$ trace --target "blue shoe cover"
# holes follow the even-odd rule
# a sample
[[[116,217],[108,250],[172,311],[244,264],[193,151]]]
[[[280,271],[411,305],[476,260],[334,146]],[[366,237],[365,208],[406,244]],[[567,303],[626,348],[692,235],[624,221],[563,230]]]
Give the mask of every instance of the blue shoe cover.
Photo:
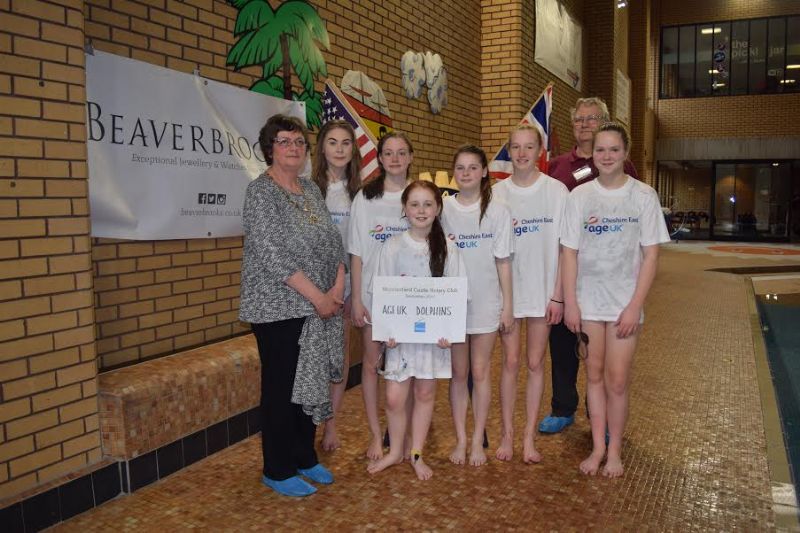
[[[308,469],[298,469],[298,472],[302,475],[317,483],[324,484],[331,484],[335,481],[333,475],[329,470],[319,463],[318,464]]]
[[[549,415],[543,419],[538,428],[541,433],[559,433],[574,422],[574,416],[564,417],[560,417]]]
[[[284,480],[273,480],[263,475],[262,483],[281,495],[295,497],[302,497],[310,495],[316,492],[316,488],[305,481],[298,476],[294,476]]]

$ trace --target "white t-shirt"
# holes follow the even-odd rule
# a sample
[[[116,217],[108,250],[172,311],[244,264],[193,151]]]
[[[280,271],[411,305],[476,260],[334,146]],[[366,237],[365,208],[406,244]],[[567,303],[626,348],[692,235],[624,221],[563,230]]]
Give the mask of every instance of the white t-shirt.
[[[505,204],[493,199],[488,205],[482,221],[479,226],[480,210],[480,200],[468,206],[464,206],[453,196],[444,197],[442,221],[446,236],[456,244],[464,261],[469,282],[471,300],[467,309],[467,334],[487,333],[497,331],[503,302],[495,258],[508,258],[513,252],[514,239],[511,227],[511,216]]]
[[[347,250],[348,234],[350,221],[351,201],[349,194],[344,181],[337,181],[328,185],[325,201],[329,212],[330,212],[333,223],[339,230],[345,250]],[[350,294],[351,290],[350,275],[345,276],[345,290],[344,297],[347,298]],[[349,262],[347,268],[349,273]]]
[[[558,266],[559,246],[559,236],[568,190],[561,182],[545,174],[541,173],[533,185],[526,187],[516,186],[510,177],[493,185],[493,194],[508,206],[512,217],[512,230],[515,236],[514,253],[512,265],[513,277],[513,308],[515,318],[532,317],[544,317],[548,303],[554,292]]]
[[[396,347],[386,349],[386,361],[384,377],[390,380],[402,382],[411,377],[426,379],[450,379],[452,374],[450,349],[441,349],[435,344],[413,343],[399,343]],[[431,277],[428,243],[416,241],[406,232],[388,242],[380,252],[376,267],[376,275],[387,276],[402,276]],[[447,256],[443,276],[448,277],[466,276],[466,268],[455,244],[447,239]]]
[[[578,251],[577,296],[582,319],[602,321],[616,321],[634,294],[642,258],[641,247],[664,243],[670,241],[657,194],[653,188],[629,176],[623,187],[616,189],[606,189],[596,180],[579,185],[571,193],[568,199],[561,238],[562,245]]]
[[[349,254],[360,257],[362,262],[361,291],[362,302],[367,309],[371,309],[371,297],[369,291],[379,251],[384,243],[393,236],[405,232],[408,227],[407,221],[402,215],[402,208],[401,201],[402,191],[394,192],[386,192],[379,198],[368,200],[363,196],[363,191],[359,191],[353,200],[351,207],[350,220],[346,249]]]

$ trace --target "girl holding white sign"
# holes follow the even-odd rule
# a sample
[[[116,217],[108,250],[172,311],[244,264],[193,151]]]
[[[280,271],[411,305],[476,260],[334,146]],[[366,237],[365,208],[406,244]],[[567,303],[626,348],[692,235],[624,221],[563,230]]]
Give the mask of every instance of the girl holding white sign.
[[[587,394],[593,444],[593,451],[580,465],[580,470],[586,475],[596,475],[604,458],[606,462],[601,474],[608,477],[620,477],[624,471],[621,457],[622,437],[628,411],[628,389],[632,361],[644,315],[642,311],[645,299],[655,277],[660,243],[670,242],[657,194],[651,187],[625,174],[624,167],[629,151],[629,136],[624,127],[608,122],[597,130],[593,144],[593,161],[599,172],[597,179],[577,186],[569,196],[561,238],[564,271],[565,325],[578,335],[582,350],[586,354]],[[606,428],[609,436],[608,446],[605,439]]]
[[[526,336],[527,356],[526,421],[523,437],[523,461],[527,463],[541,462],[541,454],[536,450],[534,442],[536,424],[544,385],[544,355],[551,325],[560,323],[563,311],[563,302],[559,263],[559,233],[568,190],[561,182],[539,171],[537,164],[543,148],[543,137],[538,127],[527,124],[516,127],[510,134],[508,145],[514,171],[510,177],[494,185],[493,191],[497,198],[507,204],[510,210],[515,238],[513,263],[513,313],[517,323],[508,334],[501,337],[504,355],[502,368],[500,397],[502,420],[501,444],[495,455],[499,460],[510,460],[513,455],[513,416],[520,362],[520,331],[522,318],[526,321]]]
[[[351,258],[351,314],[354,325],[362,329],[363,352],[361,386],[371,438],[366,454],[369,459],[375,460],[383,457],[383,446],[378,409],[378,388],[377,367],[383,344],[372,340],[371,315],[371,296],[368,291],[376,265],[378,254],[383,244],[393,236],[404,233],[408,229],[407,221],[403,218],[401,196],[409,181],[408,173],[413,157],[413,148],[407,136],[395,130],[382,137],[377,146],[380,175],[365,184],[354,198],[350,212],[351,218],[346,248]]]
[[[317,137],[318,142],[313,165],[312,178],[319,187],[324,198],[333,223],[339,231],[346,250],[350,217],[351,203],[361,184],[360,172],[361,160],[354,129],[350,123],[344,120],[330,120],[321,127]],[[345,285],[343,318],[344,330],[344,351],[343,378],[341,382],[331,384],[331,397],[334,416],[325,422],[321,446],[324,451],[333,451],[341,446],[336,429],[336,422],[348,379],[351,318],[350,283],[347,276]]]
[[[469,461],[472,466],[481,466],[487,461],[483,446],[483,438],[491,399],[490,360],[498,330],[502,333],[510,332],[513,327],[511,256],[514,244],[510,213],[505,205],[493,199],[486,154],[480,147],[465,145],[458,149],[454,157],[454,177],[459,189],[458,195],[445,197],[442,221],[447,237],[457,245],[466,265],[471,297],[467,310],[467,342],[453,345],[451,350],[453,374],[450,385],[450,399],[457,441],[449,460],[455,464],[465,464],[467,444],[466,423],[468,403],[468,376],[471,370],[474,385],[472,395],[474,427],[471,442]]]
[[[383,374],[386,380],[386,406],[390,444],[389,452],[382,459],[370,462],[368,472],[375,473],[403,461],[408,419],[409,394],[413,394],[413,406],[411,412],[411,440],[410,461],[419,480],[429,480],[433,473],[423,459],[422,451],[430,425],[434,406],[437,379],[449,379],[451,374],[450,341],[441,337],[436,345],[419,343],[397,343],[391,338],[386,343],[386,362]],[[375,276],[456,277],[466,275],[466,269],[455,244],[446,238],[439,218],[442,208],[441,192],[432,182],[414,181],[402,193],[402,205],[410,226],[408,232],[390,240],[380,252]]]

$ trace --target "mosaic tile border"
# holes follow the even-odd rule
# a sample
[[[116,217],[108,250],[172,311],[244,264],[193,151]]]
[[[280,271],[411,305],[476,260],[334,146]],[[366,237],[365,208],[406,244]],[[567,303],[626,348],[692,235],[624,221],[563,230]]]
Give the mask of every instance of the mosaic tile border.
[[[0,510],[0,523],[4,533],[29,533],[42,530],[94,508],[123,494],[129,494],[176,472],[248,437],[260,432],[260,421],[257,406],[130,460],[114,463],[54,488],[21,501]],[[358,363],[350,367],[346,389],[360,385],[362,364]]]

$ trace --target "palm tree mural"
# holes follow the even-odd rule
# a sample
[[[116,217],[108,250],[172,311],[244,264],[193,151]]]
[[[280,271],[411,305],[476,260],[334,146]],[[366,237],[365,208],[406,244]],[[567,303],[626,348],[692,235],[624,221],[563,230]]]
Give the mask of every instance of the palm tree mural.
[[[318,76],[327,77],[327,69],[323,56],[316,43],[320,43],[326,50],[330,48],[329,38],[323,21],[313,7],[306,0],[286,0],[274,11],[267,0],[225,0],[239,11],[234,28],[234,35],[238,40],[231,49],[227,57],[227,64],[238,70],[251,66],[263,66],[263,76],[251,86],[250,90],[268,95],[306,102],[306,121],[309,127],[321,126],[322,94],[315,90],[314,81]],[[303,89],[299,92],[293,91],[291,81],[294,70]]]

